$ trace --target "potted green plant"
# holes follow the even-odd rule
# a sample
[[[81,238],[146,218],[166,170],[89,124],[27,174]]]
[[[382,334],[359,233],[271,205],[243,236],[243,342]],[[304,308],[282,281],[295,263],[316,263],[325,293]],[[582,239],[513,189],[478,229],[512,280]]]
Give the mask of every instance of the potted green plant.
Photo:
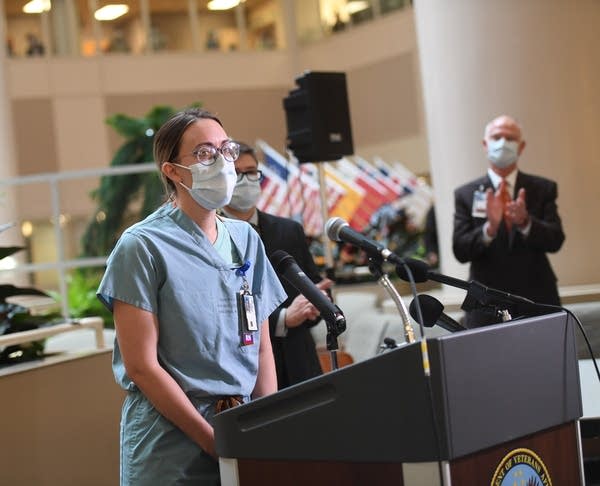
[[[36,312],[31,311],[34,306],[25,304],[27,301],[32,302],[31,297],[43,298],[46,304],[50,301],[54,302],[48,294],[35,288],[27,287],[18,287],[11,284],[0,284],[0,335],[8,334],[36,329],[42,326],[51,325],[62,319],[59,313],[55,310],[57,306],[50,306],[50,311]],[[0,349],[0,366],[22,362],[40,358],[44,356],[44,340],[15,345],[10,345]],[[26,248],[18,246],[0,247],[0,261]],[[12,226],[12,224],[6,224],[0,227],[0,232]]]

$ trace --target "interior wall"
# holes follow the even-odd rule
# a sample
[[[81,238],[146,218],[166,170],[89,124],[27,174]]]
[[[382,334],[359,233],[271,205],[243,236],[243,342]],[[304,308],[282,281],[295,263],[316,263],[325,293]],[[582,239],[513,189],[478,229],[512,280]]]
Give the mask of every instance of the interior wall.
[[[418,167],[422,168],[428,164],[426,150],[407,154],[400,146],[405,140],[416,139],[425,139],[420,123],[421,117],[418,100],[419,96],[416,75],[416,53],[412,52],[347,71],[347,84],[354,142],[357,148],[356,152],[362,156],[367,151],[372,152],[374,147],[392,144],[393,148],[386,150],[388,156],[394,155],[395,160],[403,158],[410,168]],[[383,154],[372,154],[383,157]]]
[[[160,99],[160,104],[171,106],[177,109],[181,109],[196,102],[201,102],[202,107],[214,113],[221,119],[226,131],[230,137],[251,142],[259,138],[264,139],[275,147],[281,148],[286,139],[285,116],[282,106],[282,100],[287,92],[284,87],[275,87],[270,89],[226,90],[199,90],[195,92],[168,93],[164,92],[134,96],[130,95],[122,95],[106,96],[105,101],[107,116],[117,113],[125,113],[131,116],[141,116],[148,112]],[[123,139],[111,129],[109,136],[111,152],[115,151],[121,144]]]
[[[51,365],[11,374],[5,368],[0,376],[0,427],[2,431],[3,445],[0,457],[0,483],[5,484],[48,486],[110,486],[119,484],[119,431],[120,411],[125,392],[114,382],[111,366],[111,349],[98,354],[94,354]]]

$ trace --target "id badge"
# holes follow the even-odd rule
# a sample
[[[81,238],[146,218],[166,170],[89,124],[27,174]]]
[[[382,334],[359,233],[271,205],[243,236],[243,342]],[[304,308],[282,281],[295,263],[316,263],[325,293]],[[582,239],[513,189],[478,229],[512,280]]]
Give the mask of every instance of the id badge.
[[[241,290],[237,294],[239,321],[240,329],[241,345],[246,346],[254,344],[254,334],[258,329],[258,324],[256,318],[254,303],[252,294],[247,290]]]
[[[242,296],[243,300],[243,307],[246,319],[247,327],[247,331],[258,331],[258,324],[256,318],[253,296],[250,292],[244,292]]]
[[[472,217],[479,218],[487,218],[487,197],[484,191],[478,190],[474,192],[473,198],[472,213]]]

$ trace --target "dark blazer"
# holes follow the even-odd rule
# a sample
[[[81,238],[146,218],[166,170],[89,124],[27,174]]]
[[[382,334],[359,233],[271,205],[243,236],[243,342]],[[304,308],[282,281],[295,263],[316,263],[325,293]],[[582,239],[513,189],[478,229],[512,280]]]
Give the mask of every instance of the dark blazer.
[[[472,209],[474,192],[478,190],[483,191],[494,186],[487,175],[462,186],[455,190],[455,208],[453,238],[453,250],[456,257],[461,263],[470,262],[470,278],[478,281],[490,287],[526,297],[538,303],[560,305],[555,275],[546,254],[555,252],[560,249],[565,238],[556,205],[557,193],[557,186],[555,182],[545,178],[518,172],[514,190],[515,198],[520,188],[526,188],[526,204],[531,220],[531,230],[526,238],[514,226],[509,233],[502,223],[495,239],[488,245],[484,245],[482,228],[487,219],[472,216]],[[473,311],[466,314],[466,325],[470,327],[497,322],[497,318],[482,312]]]
[[[275,337],[275,327],[282,308],[287,308],[299,292],[284,279],[279,278],[289,298],[281,306],[272,313],[269,319],[272,344],[276,367],[279,389],[283,388],[321,374],[321,368],[314,341],[309,328],[316,325],[320,320],[306,321],[296,328],[289,328],[285,337]],[[303,228],[298,222],[258,211],[258,231],[265,246],[266,253],[269,258],[275,250],[283,250],[293,257],[299,266],[312,281],[316,282],[320,281],[321,277],[310,253]]]

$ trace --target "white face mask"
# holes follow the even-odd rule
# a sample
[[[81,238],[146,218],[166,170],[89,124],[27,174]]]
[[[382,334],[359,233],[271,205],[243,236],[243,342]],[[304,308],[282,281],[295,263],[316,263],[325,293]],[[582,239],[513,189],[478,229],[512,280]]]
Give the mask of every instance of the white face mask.
[[[245,175],[241,181],[236,184],[229,206],[237,211],[246,212],[256,206],[261,194],[260,181],[249,181]]]
[[[498,168],[505,168],[515,163],[518,159],[519,142],[506,140],[504,137],[497,140],[487,140],[488,159]]]
[[[234,163],[226,161],[222,154],[218,154],[216,161],[211,166],[206,166],[199,163],[194,164],[188,167],[178,164],[173,164],[183,168],[189,169],[192,175],[192,186],[190,189],[181,182],[180,183],[189,193],[196,203],[205,208],[211,210],[219,208],[228,204],[231,199],[237,178]]]

